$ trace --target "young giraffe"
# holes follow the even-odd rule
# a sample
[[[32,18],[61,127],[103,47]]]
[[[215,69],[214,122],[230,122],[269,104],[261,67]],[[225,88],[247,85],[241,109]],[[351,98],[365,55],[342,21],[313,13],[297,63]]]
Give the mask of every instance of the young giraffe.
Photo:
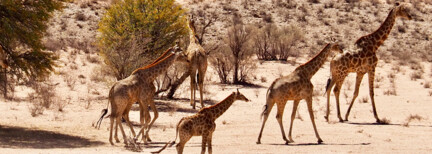
[[[198,83],[200,96],[200,102],[202,107],[204,107],[203,100],[203,84],[205,75],[207,68],[208,63],[207,62],[207,56],[204,49],[199,43],[198,39],[196,35],[194,23],[194,22],[191,16],[188,21],[189,31],[189,37],[190,42],[186,52],[186,56],[187,56],[189,62],[190,82],[190,87],[191,93],[190,104],[195,110],[195,98],[196,84]],[[198,81],[197,83],[196,78]]]
[[[113,146],[112,137],[114,119],[116,122],[116,127],[119,126],[122,133],[124,139],[124,143],[127,144],[126,136],[121,123],[121,117],[124,117],[132,132],[135,137],[135,135],[132,126],[127,115],[129,111],[132,104],[136,102],[139,102],[141,109],[141,123],[143,126],[143,128],[147,128],[145,137],[149,138],[148,133],[152,125],[157,118],[158,117],[158,113],[153,100],[155,89],[153,82],[157,76],[161,74],[167,70],[174,62],[180,54],[181,50],[177,46],[172,49],[168,49],[173,52],[171,53],[164,58],[150,65],[140,68],[136,70],[128,77],[115,83],[111,89],[109,95],[109,103],[111,103],[110,128],[110,136],[109,141]],[[150,106],[154,112],[154,117],[148,126],[148,123],[150,118],[148,112],[148,106]],[[145,123],[143,117],[146,117]],[[103,118],[104,114],[100,117]],[[143,138],[144,142],[147,141]]]
[[[348,121],[348,117],[352,106],[355,100],[358,95],[359,89],[360,84],[364,75],[364,74],[368,73],[369,87],[369,91],[373,109],[374,116],[376,119],[377,123],[382,123],[378,117],[377,112],[375,107],[374,92],[374,83],[375,69],[377,65],[378,59],[376,55],[376,52],[378,48],[387,38],[392,28],[395,23],[396,18],[400,17],[406,19],[410,20],[412,18],[408,13],[406,6],[396,3],[396,7],[391,10],[387,18],[384,22],[376,31],[371,34],[364,36],[360,38],[355,42],[355,46],[358,51],[348,52],[337,56],[330,62],[331,77],[331,81],[328,83],[326,91],[327,93],[327,110],[325,118],[328,122],[329,115],[330,91],[334,85],[336,85],[333,91],[336,99],[337,112],[340,123],[344,120],[341,118],[339,104],[339,97],[342,84],[345,78],[349,73],[353,72],[357,74],[356,80],[355,89],[352,100],[345,116],[345,120]]]
[[[0,66],[4,68],[5,69],[7,69],[9,67],[6,59],[6,53],[0,45]]]
[[[156,152],[151,153],[159,153],[167,147],[167,145],[171,143],[171,145],[175,144],[176,139],[178,134],[180,136],[180,140],[176,147],[178,154],[182,154],[185,144],[189,141],[192,136],[202,136],[202,149],[201,153],[204,154],[205,152],[206,144],[208,144],[208,153],[211,154],[212,152],[212,135],[216,127],[215,120],[223,114],[236,100],[240,100],[248,102],[250,100],[242,94],[237,90],[237,92],[234,92],[222,101],[212,106],[203,108],[197,113],[194,115],[182,118],[177,125],[176,130],[176,136],[175,140],[166,144],[163,148]]]
[[[331,51],[342,53],[342,51],[336,43],[332,44],[327,44],[321,52],[308,62],[298,67],[290,74],[286,76],[277,79],[272,83],[267,92],[267,96],[266,103],[264,110],[260,116],[264,116],[264,118],[260,132],[256,143],[259,144],[262,142],[260,141],[265,124],[268,118],[270,112],[272,108],[275,103],[277,104],[277,113],[276,118],[280,126],[282,134],[283,140],[287,142],[285,144],[293,142],[292,136],[291,131],[292,133],[293,120],[294,120],[298,104],[299,104],[300,100],[305,99],[306,101],[309,113],[318,142],[319,143],[323,142],[319,135],[315,125],[313,112],[312,107],[312,101],[313,85],[310,80],[313,76],[320,68],[324,63],[329,55]],[[282,121],[285,106],[288,100],[294,100],[289,133],[289,140],[286,138]]]

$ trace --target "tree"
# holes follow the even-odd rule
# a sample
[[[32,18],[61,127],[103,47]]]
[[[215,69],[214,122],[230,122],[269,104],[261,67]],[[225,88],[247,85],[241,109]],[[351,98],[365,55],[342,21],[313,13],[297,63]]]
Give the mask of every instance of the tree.
[[[232,26],[228,29],[226,44],[228,45],[233,57],[233,67],[234,71],[233,78],[233,83],[237,84],[246,82],[246,74],[247,69],[245,68],[246,60],[252,56],[252,53],[248,50],[247,49],[249,40],[252,33],[252,27],[244,25],[239,15],[234,15],[232,22]]]
[[[101,34],[98,38],[98,43],[101,54],[106,63],[111,69],[115,71],[116,77],[119,80],[129,76],[132,71],[141,66],[147,64],[172,45],[175,41],[183,36],[187,33],[184,12],[179,5],[174,4],[174,0],[125,0],[114,3],[101,20],[99,24],[99,30]]]
[[[4,83],[4,93],[6,97],[7,74],[14,76],[18,79],[42,79],[48,76],[55,66],[55,62],[58,58],[51,52],[44,52],[45,47],[41,41],[47,28],[47,22],[52,15],[53,11],[61,9],[62,5],[61,0],[40,0],[36,1],[30,0],[0,0],[0,46],[6,55],[6,59],[10,69],[8,72],[4,71],[4,76],[2,76]]]

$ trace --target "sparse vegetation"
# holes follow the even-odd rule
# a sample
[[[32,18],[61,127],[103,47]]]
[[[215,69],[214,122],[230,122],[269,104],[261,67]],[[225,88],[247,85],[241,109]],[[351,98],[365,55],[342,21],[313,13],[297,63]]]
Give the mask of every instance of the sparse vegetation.
[[[420,121],[424,119],[425,119],[425,118],[416,114],[415,115],[411,114],[406,118],[405,123],[403,123],[403,126],[408,127],[409,127],[409,124],[413,121],[415,120]]]

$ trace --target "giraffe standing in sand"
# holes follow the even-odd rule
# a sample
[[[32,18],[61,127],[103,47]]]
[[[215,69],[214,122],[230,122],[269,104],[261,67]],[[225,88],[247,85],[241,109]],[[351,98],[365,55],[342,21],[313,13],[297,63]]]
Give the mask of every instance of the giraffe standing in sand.
[[[305,99],[306,101],[309,113],[317,139],[319,144],[323,142],[319,135],[315,124],[313,112],[312,107],[312,101],[313,85],[310,80],[313,76],[320,68],[325,62],[330,54],[330,51],[342,53],[342,51],[338,45],[335,43],[333,44],[327,44],[321,52],[308,62],[298,67],[290,74],[286,76],[277,79],[272,83],[267,92],[266,104],[264,110],[260,116],[265,116],[264,117],[261,129],[258,137],[257,144],[261,144],[261,141],[260,141],[265,124],[268,118],[270,112],[272,108],[275,103],[277,104],[277,113],[276,118],[279,124],[282,134],[283,140],[287,142],[285,144],[293,142],[292,135],[292,131],[293,123],[298,105],[301,99]],[[282,121],[285,106],[288,100],[294,100],[289,133],[289,140],[286,138]]]
[[[191,93],[190,104],[195,110],[195,97],[196,85],[198,82],[200,97],[200,102],[202,107],[204,107],[203,98],[203,89],[204,79],[207,68],[208,63],[207,60],[207,56],[204,49],[199,43],[195,30],[194,22],[192,18],[193,17],[190,17],[188,22],[189,30],[189,40],[190,42],[188,47],[186,51],[186,55],[189,62],[190,82],[190,87]]]
[[[176,130],[176,139],[170,144],[173,145],[176,140],[178,135],[180,136],[180,140],[176,147],[178,154],[182,154],[185,144],[189,141],[192,136],[202,136],[202,149],[201,154],[205,153],[206,144],[208,144],[208,153],[211,154],[212,152],[212,135],[216,127],[215,120],[223,114],[236,100],[240,100],[248,102],[250,100],[242,94],[237,90],[237,92],[234,92],[222,101],[216,104],[209,107],[202,108],[199,112],[194,115],[182,118],[177,125]],[[167,147],[170,142],[168,142],[162,149],[158,151],[152,153],[159,153]]]
[[[366,73],[368,74],[369,86],[369,90],[374,116],[377,122],[378,123],[382,123],[378,117],[377,112],[375,107],[374,92],[374,83],[375,69],[377,65],[378,61],[376,54],[378,48],[387,38],[397,18],[399,17],[410,20],[411,18],[405,5],[400,5],[396,2],[396,7],[393,8],[384,22],[376,31],[368,35],[362,37],[358,39],[355,43],[354,51],[350,52],[346,52],[342,54],[337,56],[331,61],[330,65],[331,75],[331,79],[327,86],[326,93],[327,91],[327,112],[325,118],[329,122],[329,117],[330,91],[334,85],[336,85],[333,91],[336,99],[337,112],[340,123],[344,121],[341,117],[339,103],[339,97],[343,81],[348,74],[349,73],[353,72],[357,74],[356,80],[355,89],[352,100],[348,109],[345,117],[345,121],[348,121],[348,117],[352,106],[359,92],[359,87],[363,77]]]
[[[116,127],[119,126],[122,133],[124,139],[124,143],[127,144],[126,135],[121,124],[121,117],[124,117],[127,123],[131,129],[133,135],[136,136],[128,117],[129,110],[134,102],[139,102],[141,110],[140,118],[142,126],[147,129],[145,135],[142,137],[145,143],[149,138],[149,131],[152,125],[158,116],[158,112],[156,108],[153,100],[155,89],[153,83],[156,77],[166,71],[174,62],[179,57],[181,50],[177,46],[169,49],[170,53],[166,52],[163,55],[150,65],[137,69],[128,77],[115,83],[111,89],[109,93],[109,103],[111,103],[110,128],[110,136],[109,140],[112,145],[112,136],[114,121],[116,121]],[[149,125],[150,118],[148,108],[149,105],[154,112],[154,117]],[[106,112],[100,117],[103,118]],[[146,119],[144,124],[144,116]],[[144,136],[148,139],[144,140]],[[115,141],[118,141],[117,137]]]
[[[5,69],[7,69],[9,67],[6,59],[6,53],[0,45],[0,66],[4,68]]]

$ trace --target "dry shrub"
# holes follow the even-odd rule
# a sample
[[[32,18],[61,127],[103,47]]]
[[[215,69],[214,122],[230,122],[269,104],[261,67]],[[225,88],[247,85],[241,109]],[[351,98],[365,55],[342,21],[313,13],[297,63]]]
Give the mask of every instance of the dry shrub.
[[[228,49],[220,48],[219,50],[215,52],[211,55],[209,60],[211,65],[214,69],[218,75],[219,79],[221,83],[229,83],[229,74],[233,67],[232,63],[233,59],[232,58],[227,50]]]
[[[425,87],[423,88],[430,88],[431,86],[431,82],[427,81],[426,81],[423,86]]]
[[[416,114],[415,115],[409,114],[411,115],[407,117],[405,123],[404,122],[403,126],[408,127],[409,127],[409,123],[415,120],[420,121],[424,119],[425,119],[425,118]]]
[[[99,58],[99,56],[93,56],[89,54],[86,56],[87,61],[91,63],[98,64],[100,63]]]
[[[368,96],[364,96],[359,99],[360,103],[368,103],[368,98],[369,100]]]
[[[78,21],[85,21],[86,19],[86,17],[84,13],[83,12],[79,12],[75,15],[75,19]]]
[[[48,38],[44,43],[45,46],[47,50],[53,51],[54,52],[59,50],[63,48],[64,48],[64,44],[62,40],[58,39]]]
[[[384,125],[390,124],[391,121],[385,117],[381,119],[380,120],[380,124],[386,124]]]
[[[290,55],[291,56],[296,57],[296,53],[291,51],[295,50],[294,46],[299,42],[304,39],[304,34],[298,26],[291,25],[283,27],[279,27],[274,24],[268,24],[262,28],[256,30],[255,35],[252,36],[252,49],[260,60],[279,60],[286,61]]]
[[[418,79],[422,79],[423,77],[422,76],[424,72],[421,70],[417,70],[413,72],[410,74],[410,76],[411,80],[416,81]]]
[[[29,93],[28,97],[30,102],[31,102],[28,107],[32,116],[34,117],[43,114],[45,108],[48,108],[53,104],[55,96],[55,85],[51,85],[50,83],[46,82],[40,82],[32,80],[27,83],[34,89],[34,92],[30,93]]]

